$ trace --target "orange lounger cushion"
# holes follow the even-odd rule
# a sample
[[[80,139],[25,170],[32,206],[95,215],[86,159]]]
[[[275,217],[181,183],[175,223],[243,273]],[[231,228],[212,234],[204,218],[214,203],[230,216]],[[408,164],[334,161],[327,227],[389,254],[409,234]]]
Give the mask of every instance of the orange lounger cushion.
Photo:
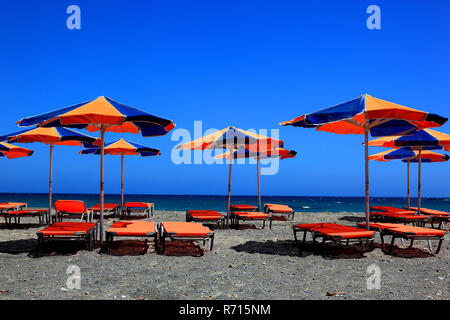
[[[243,219],[249,219],[247,220],[254,219],[264,219],[269,218],[269,214],[268,214],[261,212],[234,212],[233,215]]]
[[[436,210],[424,208],[421,208],[421,213],[431,215],[446,216],[450,216],[450,213],[448,212]],[[409,209],[416,211],[419,209],[416,207],[409,207]]]
[[[187,213],[191,215],[191,216],[196,215],[221,215],[221,214],[214,210],[187,210]]]
[[[292,213],[294,210],[288,206],[284,205],[274,204],[265,204],[265,206],[269,211],[277,213]]]
[[[406,226],[401,224],[387,223],[369,223],[370,227],[379,229],[383,231],[388,231],[390,232],[402,234],[406,236],[438,236],[443,237],[447,233],[443,230],[411,226]],[[366,227],[366,223],[361,223],[358,225],[364,228]]]
[[[11,205],[15,207],[23,207],[27,206],[27,203],[11,202],[6,202],[4,203],[0,203],[0,205]]]
[[[126,208],[149,208],[153,206],[153,203],[135,202],[128,202],[124,204]]]
[[[96,225],[95,223],[75,222],[57,222],[37,232],[37,233],[45,236],[62,235],[67,235],[86,234],[93,229]]]
[[[375,232],[373,231],[363,231],[360,229],[353,227],[331,223],[314,223],[310,224],[299,224],[293,228],[305,231],[310,231],[318,233],[324,235],[328,237],[337,237],[342,239],[367,238],[371,238]]]
[[[145,236],[156,233],[155,222],[143,221],[118,221],[113,223],[113,224],[107,231],[108,233],[112,233],[119,236]]]
[[[17,207],[17,206],[9,204],[0,204],[0,209],[13,209]]]
[[[27,210],[22,210],[10,211],[9,210],[8,215],[15,215],[19,216],[23,215],[30,215],[43,213],[48,212],[48,209],[38,209],[34,210],[31,209]]]
[[[208,228],[199,223],[191,222],[161,222],[161,226],[164,228],[165,232],[171,235],[181,237],[207,237],[212,231]]]
[[[119,204],[109,203],[104,203],[104,209],[107,210],[111,210],[115,209],[119,207]],[[99,211],[100,211],[100,204],[96,204],[95,206],[89,208],[90,210]]]
[[[373,210],[387,212],[393,213],[410,214],[415,214],[416,212],[412,210],[406,210],[403,208],[399,208],[387,206],[372,206],[371,209]]]
[[[256,208],[256,206],[250,205],[230,205],[230,209],[233,210],[255,210]]]

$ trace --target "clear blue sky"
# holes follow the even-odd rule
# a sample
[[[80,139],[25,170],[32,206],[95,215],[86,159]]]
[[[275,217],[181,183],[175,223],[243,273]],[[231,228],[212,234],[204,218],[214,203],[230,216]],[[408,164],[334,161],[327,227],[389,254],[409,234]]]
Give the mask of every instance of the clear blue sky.
[[[297,158],[282,161],[278,175],[261,177],[262,193],[269,195],[325,195],[362,196],[364,192],[363,136],[338,135],[306,129],[278,126],[279,122],[356,97],[363,93],[445,116],[450,117],[450,1],[330,1],[240,0],[66,1],[18,1],[3,2],[0,6],[0,57],[1,135],[17,130],[15,123],[18,119],[105,95],[118,101],[173,120],[179,128],[193,129],[193,120],[203,120],[203,128],[222,128],[230,124],[242,128],[278,128],[287,148],[298,151]],[[130,193],[202,194],[226,194],[228,167],[224,165],[173,165],[169,157],[174,144],[169,137],[143,138],[139,135],[107,134],[107,142],[121,137],[162,150],[163,156],[150,158],[130,157],[126,159],[126,191]],[[99,189],[99,157],[78,155],[79,147],[55,147],[54,160],[54,192],[79,192],[96,193]],[[22,144],[36,152],[31,158],[11,160],[0,159],[2,168],[0,192],[46,192],[48,188],[48,147],[40,144]],[[371,163],[371,194],[375,196],[401,196],[405,195],[406,167],[402,162]],[[424,164],[423,196],[448,196],[450,165],[446,164]],[[256,194],[255,165],[234,166],[232,194]],[[105,192],[120,193],[120,157],[107,156]],[[366,9],[371,3],[381,7],[381,30],[368,30]],[[66,7],[76,3],[81,9],[81,30],[68,30]],[[416,190],[416,166],[413,166],[412,191]],[[438,130],[450,133],[450,123]]]

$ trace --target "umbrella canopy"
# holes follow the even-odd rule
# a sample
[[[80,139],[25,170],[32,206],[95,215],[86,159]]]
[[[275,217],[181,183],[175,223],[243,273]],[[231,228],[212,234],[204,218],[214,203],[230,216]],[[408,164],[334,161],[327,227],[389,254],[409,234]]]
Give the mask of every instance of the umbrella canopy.
[[[5,157],[5,155],[8,159],[21,158],[19,157],[31,156],[34,152],[35,151],[24,148],[18,147],[14,145],[6,143],[0,143],[0,157]]]
[[[410,165],[411,161],[412,163],[427,162],[425,163],[443,162],[448,161],[450,158],[447,154],[441,154],[427,150],[422,151],[419,160],[419,151],[413,149],[408,147],[404,147],[402,148],[389,150],[369,156],[369,160],[383,161],[400,160],[407,163],[407,191],[408,207],[410,207]],[[419,169],[419,182],[421,172]]]
[[[297,154],[297,152],[293,150],[289,150],[282,148],[276,148],[272,149],[263,151],[263,150],[253,152],[246,149],[235,150],[233,153],[229,151],[219,155],[215,156],[215,158],[225,158],[225,157],[229,160],[233,158],[235,159],[244,158],[255,158],[257,166],[257,175],[258,197],[258,211],[261,211],[262,206],[261,203],[260,182],[259,167],[259,160],[262,159],[269,158],[280,157],[281,160],[289,158],[294,158]]]
[[[435,149],[442,149],[442,147],[446,147],[447,152],[450,147],[450,135],[448,134],[429,129],[424,129],[417,132],[411,135],[404,135],[406,136],[399,135],[383,137],[369,141],[369,146],[373,146],[393,148],[404,147],[420,147],[424,151],[426,147],[428,150]]]
[[[61,127],[59,128],[49,128],[35,127],[35,128],[24,130],[6,135],[0,136],[0,141],[7,140],[8,142],[19,143],[30,143],[37,142],[44,143],[49,145],[50,153],[49,176],[49,212],[51,215],[52,203],[52,173],[53,151],[54,145],[79,146],[83,146],[87,147],[91,146],[100,145],[100,139],[83,134],[71,129]]]
[[[435,114],[425,112],[380,99],[364,94],[357,98],[313,113],[306,114],[291,120],[279,123],[283,126],[289,125],[297,127],[316,128],[316,130],[336,133],[341,134],[365,134],[365,207],[366,225],[369,229],[369,182],[368,139],[369,133],[374,137],[394,135],[399,135],[412,134],[421,129],[432,127],[438,127],[444,124],[448,119]]]
[[[105,144],[104,151],[105,154],[114,155],[121,155],[121,199],[122,209],[124,206],[124,182],[123,184],[124,171],[123,166],[124,156],[133,155],[139,155],[143,157],[154,156],[162,155],[159,149],[155,149],[132,142],[125,139],[120,139],[111,143]],[[100,155],[101,152],[100,148],[91,148],[80,151],[79,153],[84,155],[87,154],[93,154]]]
[[[37,125],[41,127],[59,127],[84,128],[91,132],[100,131],[101,138],[100,169],[100,242],[103,243],[103,223],[104,201],[104,140],[105,132],[113,132],[140,133],[145,137],[164,135],[175,127],[174,123],[170,120],[159,117],[138,109],[122,104],[107,97],[102,96],[95,99],[35,116],[22,119],[18,121],[18,126],[28,126]]]
[[[229,125],[228,127],[197,139],[177,146],[176,149],[189,150],[222,149],[232,152],[243,148],[250,149],[254,151],[272,149],[272,148],[283,147],[284,142],[281,140],[271,138],[248,131],[243,130]],[[232,159],[230,159],[229,166],[228,192],[227,211],[227,225],[229,221],[230,207],[232,164]]]

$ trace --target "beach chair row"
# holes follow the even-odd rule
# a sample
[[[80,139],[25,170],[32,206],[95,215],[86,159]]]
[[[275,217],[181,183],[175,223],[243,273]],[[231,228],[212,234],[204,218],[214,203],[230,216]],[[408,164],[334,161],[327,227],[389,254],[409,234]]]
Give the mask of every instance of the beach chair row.
[[[117,237],[136,238],[153,239],[156,252],[164,253],[167,239],[174,241],[202,241],[204,246],[209,241],[210,250],[213,250],[214,236],[214,232],[200,223],[190,222],[169,221],[157,223],[148,221],[115,221],[106,231],[106,236],[105,251],[107,252]],[[98,239],[98,227],[97,223],[83,222],[56,222],[37,232],[38,239],[37,252],[37,257],[47,242],[52,241],[67,241],[80,240],[85,242],[87,250],[91,251]]]
[[[367,250],[371,250],[376,232],[380,233],[382,251],[390,254],[393,250],[395,239],[403,239],[411,241],[409,247],[412,247],[416,240],[424,240],[428,241],[430,252],[433,252],[431,241],[435,240],[439,242],[434,253],[438,254],[441,248],[441,246],[447,232],[444,230],[405,225],[396,223],[370,223],[368,231],[366,227],[366,223],[359,223],[358,227],[354,227],[332,223],[313,223],[309,224],[298,224],[293,226],[294,238],[300,249],[298,254],[301,254],[305,246],[307,233],[310,233],[312,237],[312,243],[315,249],[317,239],[322,239],[322,249],[326,241],[330,241],[344,246],[348,246],[355,243],[360,243],[361,255]],[[385,236],[391,236],[391,241],[389,249],[385,247]],[[303,232],[303,238],[301,242],[298,239],[297,233]]]

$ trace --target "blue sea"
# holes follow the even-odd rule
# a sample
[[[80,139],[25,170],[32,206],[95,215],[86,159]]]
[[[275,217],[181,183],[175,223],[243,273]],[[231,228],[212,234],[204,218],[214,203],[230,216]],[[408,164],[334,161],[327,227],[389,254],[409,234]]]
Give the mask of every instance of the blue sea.
[[[293,196],[262,196],[262,204],[267,203],[271,203],[284,204],[289,206],[297,212],[364,212],[365,204],[365,197]],[[153,202],[155,205],[155,210],[182,211],[190,209],[205,209],[216,210],[222,212],[226,212],[227,196],[205,195],[153,195],[127,194],[124,201],[135,202]],[[27,202],[29,207],[48,207],[48,194],[42,193],[0,193],[0,202]],[[56,193],[52,195],[54,201],[61,199],[80,200],[85,201],[88,207],[99,203],[99,194],[60,194]],[[450,212],[450,198],[422,198],[422,207]],[[407,205],[407,199],[403,197],[373,197],[370,201],[370,206],[381,205],[399,207],[403,207]],[[232,204],[249,204],[257,206],[257,196],[232,196],[231,201]],[[120,204],[120,194],[105,194],[105,203],[116,203]],[[411,198],[411,206],[417,206],[417,198]]]

